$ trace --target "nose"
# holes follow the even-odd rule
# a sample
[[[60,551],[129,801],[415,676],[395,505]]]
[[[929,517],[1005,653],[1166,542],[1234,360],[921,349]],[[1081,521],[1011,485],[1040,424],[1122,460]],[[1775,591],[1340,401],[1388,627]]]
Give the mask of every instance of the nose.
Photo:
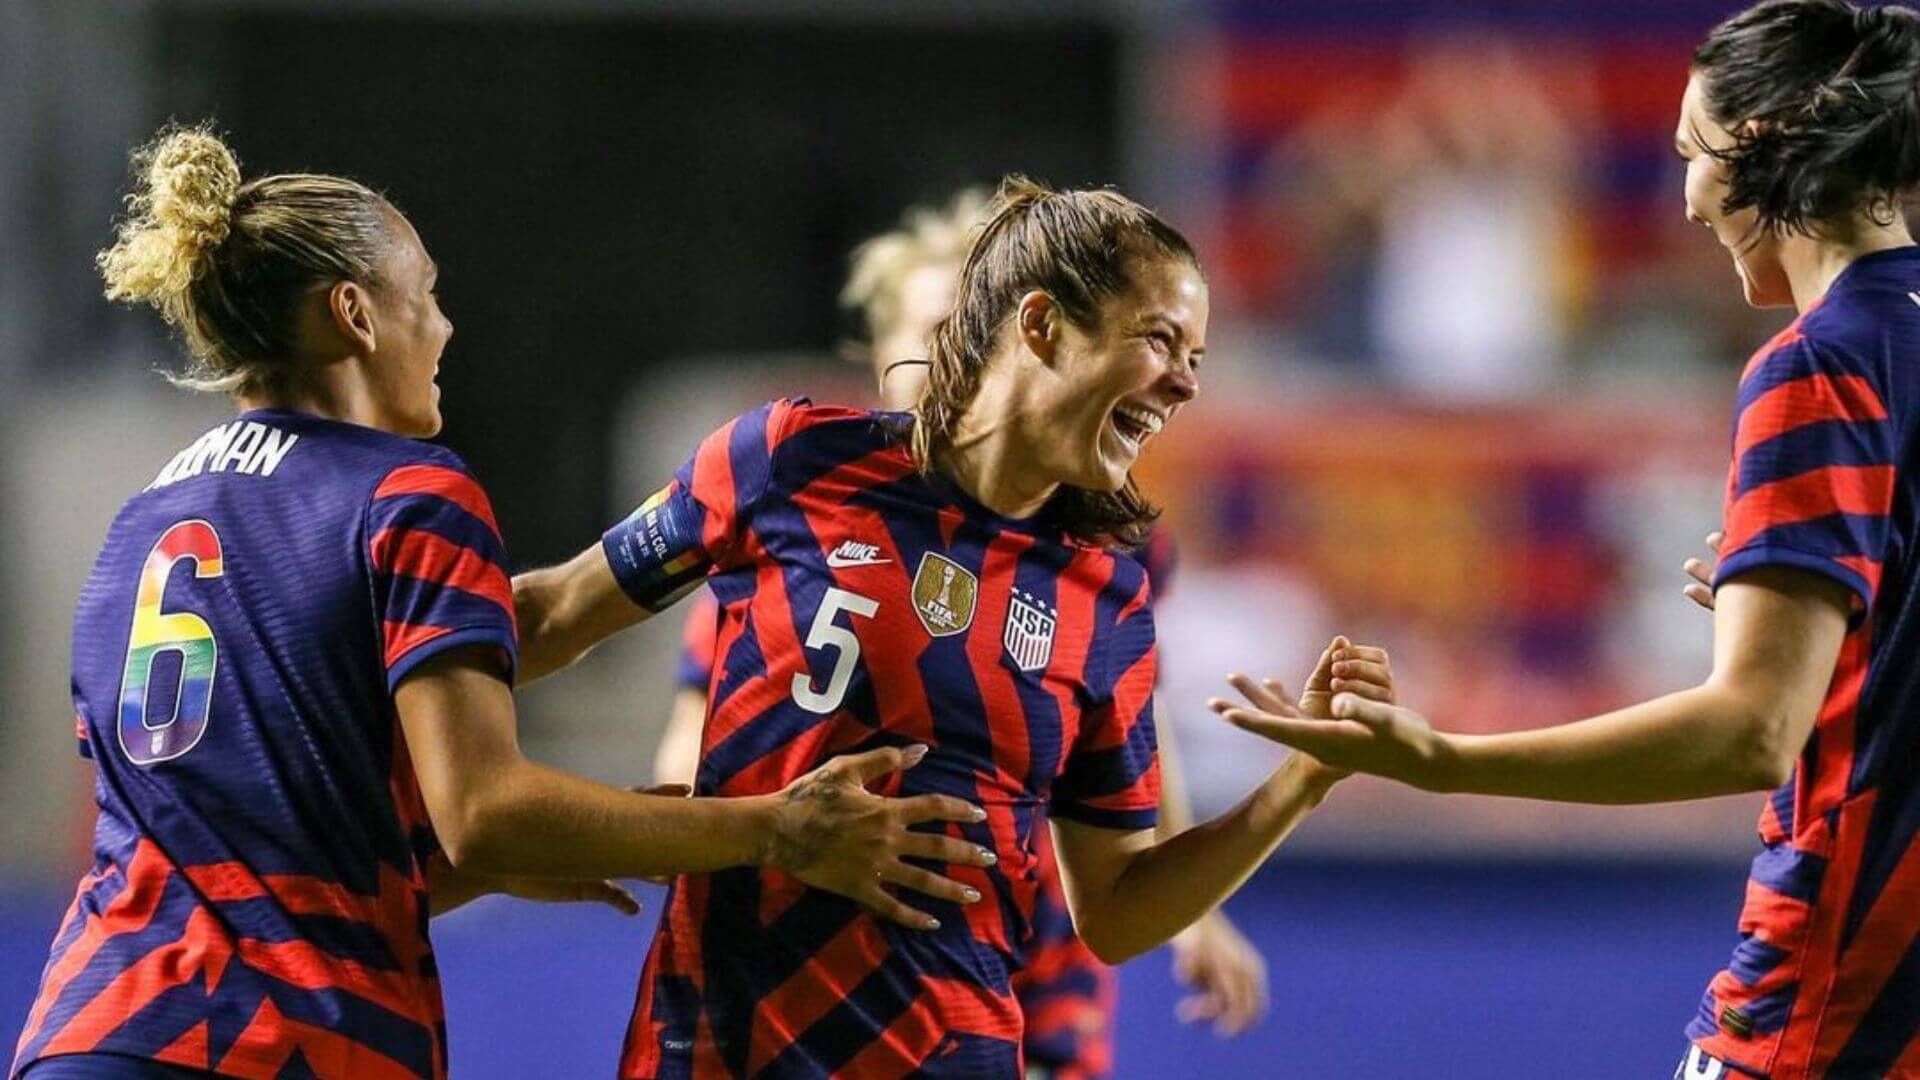
[[[1193,400],[1197,395],[1199,388],[1198,373],[1190,360],[1184,363],[1177,363],[1171,366],[1166,383],[1176,403],[1183,403]]]

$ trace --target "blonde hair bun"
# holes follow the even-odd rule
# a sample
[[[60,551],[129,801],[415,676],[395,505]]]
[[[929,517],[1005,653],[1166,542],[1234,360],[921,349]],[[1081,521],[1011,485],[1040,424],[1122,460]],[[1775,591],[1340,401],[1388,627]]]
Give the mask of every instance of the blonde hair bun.
[[[134,168],[141,178],[140,187],[127,198],[129,214],[119,227],[115,244],[97,257],[109,299],[149,303],[160,309],[170,323],[178,324],[185,293],[209,263],[208,255],[227,239],[241,182],[238,160],[225,143],[206,126],[168,128],[134,155]]]

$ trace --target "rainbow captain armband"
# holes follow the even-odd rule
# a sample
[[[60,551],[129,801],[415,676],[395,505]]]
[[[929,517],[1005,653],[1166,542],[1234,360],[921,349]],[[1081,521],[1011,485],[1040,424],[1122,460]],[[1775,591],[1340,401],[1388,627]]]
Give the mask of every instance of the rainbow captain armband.
[[[622,589],[637,604],[652,613],[665,609],[704,579],[711,561],[700,540],[704,511],[677,481],[657,491],[625,519],[604,533],[602,546],[612,572]]]

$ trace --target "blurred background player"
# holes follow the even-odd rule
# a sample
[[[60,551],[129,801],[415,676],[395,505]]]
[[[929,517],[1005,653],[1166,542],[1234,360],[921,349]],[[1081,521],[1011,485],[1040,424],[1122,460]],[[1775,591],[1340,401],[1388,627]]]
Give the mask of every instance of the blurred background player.
[[[936,324],[952,310],[954,289],[973,233],[985,220],[986,194],[969,189],[941,207],[910,208],[897,229],[868,240],[855,250],[840,303],[863,319],[865,344],[851,348],[852,359],[871,367],[882,410],[911,411],[927,385],[928,343]],[[1024,968],[1014,979],[1015,994],[1025,1015],[1024,1048],[1029,1075],[1062,1079],[1106,1077],[1112,1071],[1112,1024],[1117,980],[1111,967],[1099,961],[1075,935],[1048,836],[1041,831],[1040,886]],[[1266,1006],[1265,962],[1218,908],[1173,938],[1176,973],[1199,991],[1179,1008],[1184,1020],[1211,1020],[1222,1035],[1236,1035],[1259,1018]],[[656,756],[656,782],[694,782],[721,613],[711,591],[701,589],[690,599],[676,671],[677,693]],[[1162,777],[1159,833],[1168,837],[1192,825],[1171,719],[1162,714],[1159,746]],[[1157,526],[1138,554],[1158,603],[1168,594],[1176,559],[1170,532]]]
[[[909,804],[874,798],[862,785],[917,759],[894,748],[827,766],[778,798],[717,801],[628,793],[537,765],[519,755],[511,690],[519,645],[503,547],[487,497],[455,454],[421,441],[441,430],[437,368],[452,329],[434,297],[438,271],[409,222],[381,196],[356,182],[316,174],[274,175],[245,182],[227,145],[202,129],[167,131],[134,157],[141,178],[116,244],[99,258],[110,298],[153,305],[184,338],[191,357],[182,386],[228,395],[242,411],[176,454],[114,520],[73,616],[72,687],[80,749],[96,766],[95,857],[55,938],[9,1074],[38,1080],[195,1075],[353,1079],[446,1076],[445,1020],[427,918],[484,891],[509,891],[541,899],[599,899],[634,913],[634,900],[606,878],[776,862],[827,888],[869,888],[872,867],[919,844],[926,855],[965,862],[973,846],[903,830],[912,821],[973,819],[977,811],[951,798]]]
[[[1703,994],[1677,1078],[1920,1077],[1920,666],[1916,666],[1920,581],[1915,568],[1916,431],[1920,429],[1920,255],[1900,209],[1920,180],[1920,15],[1902,7],[1855,7],[1840,0],[1771,0],[1720,23],[1695,52],[1673,142],[1686,167],[1684,212],[1728,253],[1748,304],[1795,307],[1798,317],[1754,355],[1741,378],[1712,595],[1690,590],[1716,612],[1713,673],[1699,686],[1585,721],[1488,737],[1435,732],[1420,715],[1350,694],[1334,701],[1335,722],[1294,719],[1215,702],[1234,722],[1341,765],[1398,779],[1425,789],[1602,803],[1662,802],[1768,788],[1734,956]]]
[[[1230,813],[1165,841],[1154,837],[1159,785],[1151,717],[1155,658],[1146,573],[1113,545],[1139,545],[1155,513],[1129,479],[1141,449],[1195,395],[1206,330],[1206,287],[1190,244],[1152,213],[1112,191],[1053,191],[1015,177],[1005,184],[970,247],[953,306],[932,337],[929,383],[910,419],[785,399],[744,415],[710,436],[671,482],[573,562],[517,581],[518,608],[558,650],[528,661],[541,672],[570,663],[600,640],[709,581],[724,613],[695,789],[719,795],[755,791],[825,751],[920,739],[934,748],[903,789],[971,792],[989,818],[960,831],[1000,857],[977,881],[988,903],[932,924],[930,935],[897,935],[843,903],[771,874],[705,874],[679,878],[650,956],[623,1061],[622,1074],[1018,1076],[1023,1017],[1010,983],[1031,932],[1043,829],[1053,828],[1076,926],[1094,953],[1113,963],[1159,944],[1218,906],[1320,800],[1337,775],[1296,754]],[[1335,660],[1368,656],[1371,692],[1390,698],[1384,654],[1337,641],[1322,654],[1302,707],[1323,712]],[[1248,693],[1286,709],[1274,686],[1245,683]]]

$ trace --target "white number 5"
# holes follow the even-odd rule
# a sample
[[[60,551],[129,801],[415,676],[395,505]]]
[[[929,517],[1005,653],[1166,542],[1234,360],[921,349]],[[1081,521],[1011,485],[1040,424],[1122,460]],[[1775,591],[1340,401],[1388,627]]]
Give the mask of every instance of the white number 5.
[[[822,598],[804,644],[809,649],[835,649],[836,653],[833,669],[824,692],[815,691],[810,672],[795,672],[792,681],[792,695],[795,702],[808,711],[821,715],[830,715],[840,707],[860,654],[860,641],[851,630],[836,623],[836,613],[842,610],[870,619],[878,610],[878,601],[834,587],[829,587]]]

